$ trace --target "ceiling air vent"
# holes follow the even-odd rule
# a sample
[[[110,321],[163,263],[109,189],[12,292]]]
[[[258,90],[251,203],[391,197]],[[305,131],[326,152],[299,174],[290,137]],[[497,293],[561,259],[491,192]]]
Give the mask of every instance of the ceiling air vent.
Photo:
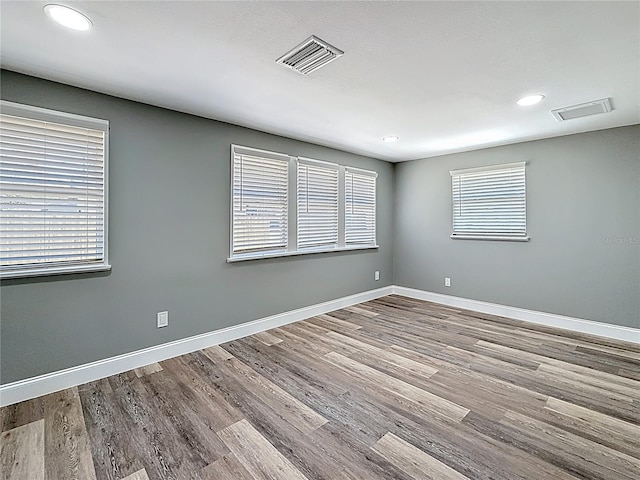
[[[583,117],[598,114],[610,112],[613,110],[609,98],[602,99],[568,107],[552,110],[551,112],[557,121],[564,121]]]
[[[316,70],[341,56],[344,52],[336,48],[314,36],[313,35],[299,45],[278,59],[276,62],[297,72],[306,75]]]

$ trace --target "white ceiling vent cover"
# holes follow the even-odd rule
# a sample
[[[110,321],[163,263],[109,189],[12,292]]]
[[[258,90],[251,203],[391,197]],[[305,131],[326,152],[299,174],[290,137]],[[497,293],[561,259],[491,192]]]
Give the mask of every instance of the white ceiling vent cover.
[[[552,110],[551,112],[557,121],[564,121],[583,117],[597,114],[610,112],[613,110],[609,98],[602,99],[568,107]]]
[[[344,52],[334,47],[315,36],[311,36],[299,45],[279,58],[276,62],[297,72],[306,75],[329,63],[344,54]]]

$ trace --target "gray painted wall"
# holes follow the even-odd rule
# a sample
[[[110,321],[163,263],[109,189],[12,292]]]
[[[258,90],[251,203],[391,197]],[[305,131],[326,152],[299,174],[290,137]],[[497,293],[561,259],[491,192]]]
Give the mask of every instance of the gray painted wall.
[[[640,328],[640,137],[640,125],[402,163],[396,165],[210,120],[161,109],[2,70],[2,99],[110,120],[110,254],[113,270],[109,273],[4,281],[0,291],[1,383],[11,382],[395,283],[424,290]],[[336,253],[228,264],[230,147],[233,143],[301,155],[378,171],[378,251]],[[529,243],[450,240],[451,210],[449,169],[527,160]],[[155,313],[165,309],[170,311],[170,327],[155,329]],[[452,277],[452,288],[443,287],[444,276]],[[373,270],[381,270],[381,282],[373,281]]]
[[[222,123],[115,98],[3,70],[1,74],[2,99],[109,120],[111,128],[110,145],[110,258],[113,268],[110,273],[73,275],[2,282],[1,294],[1,346],[2,384],[97,360],[391,284],[392,280],[392,219],[393,165],[388,163]],[[290,258],[226,264],[229,248],[230,147],[232,143],[305,156],[378,171],[378,251],[319,254]],[[155,314],[162,310],[169,310],[170,326],[159,330],[155,326]],[[374,270],[381,271],[381,281],[374,282]]]
[[[462,297],[626,326],[640,327],[640,168],[640,125],[492,148],[403,163],[396,166],[394,236],[394,284]],[[450,170],[527,160],[527,212],[530,243],[449,239],[451,225]],[[451,277],[452,287],[444,288],[444,276]]]

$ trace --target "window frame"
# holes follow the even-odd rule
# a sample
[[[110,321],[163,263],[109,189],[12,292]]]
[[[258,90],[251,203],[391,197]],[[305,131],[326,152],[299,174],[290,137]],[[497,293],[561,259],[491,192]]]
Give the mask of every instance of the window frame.
[[[349,167],[321,160],[234,144],[231,144],[230,180],[229,205],[230,216],[229,221],[229,255],[226,259],[227,263],[232,263],[272,258],[309,255],[321,253],[379,249],[377,242],[373,244],[345,245],[345,169],[357,170],[377,176],[377,172],[353,167]],[[257,156],[263,155],[281,158],[288,157],[289,161],[288,204],[288,230],[286,251],[262,252],[239,254],[234,255],[233,234],[234,217],[233,204],[234,168],[234,155],[237,150]],[[298,162],[321,165],[335,165],[338,169],[338,242],[336,246],[313,248],[298,249],[297,243],[298,237],[298,211],[297,207],[298,197],[297,186]],[[377,192],[376,194],[375,214],[377,218]]]
[[[526,181],[526,168],[527,162],[512,162],[514,163],[500,164],[454,170],[450,171],[451,185],[451,211],[452,231],[450,238],[458,240],[481,240],[526,242],[530,240],[527,229],[527,204]],[[454,185],[455,178],[464,175],[520,169],[521,168],[523,172],[524,221],[524,231],[511,234],[504,232],[489,231],[480,233],[475,233],[467,232],[455,229],[455,208]]]
[[[111,265],[109,261],[109,142],[110,124],[108,120],[101,119],[48,109],[4,100],[0,100],[0,110],[2,114],[40,121],[96,130],[104,131],[103,184],[103,236],[104,240],[102,261],[98,262],[72,264],[72,265],[33,266],[25,268],[14,267],[7,270],[0,267],[0,280],[10,279],[60,275],[65,274],[111,271]]]

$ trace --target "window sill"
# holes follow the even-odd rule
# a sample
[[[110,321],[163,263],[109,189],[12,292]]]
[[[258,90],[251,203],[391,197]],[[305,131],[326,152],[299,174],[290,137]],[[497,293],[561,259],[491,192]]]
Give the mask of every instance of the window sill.
[[[16,270],[0,272],[0,279],[4,280],[7,279],[22,278],[48,276],[60,275],[65,274],[98,272],[111,270],[111,265],[98,264],[96,265],[77,265],[61,267],[44,268],[34,269]]]
[[[519,237],[499,236],[479,235],[451,234],[450,238],[458,240],[477,240],[500,241],[528,242],[531,238],[529,236]]]
[[[246,255],[227,258],[227,263],[232,263],[255,260],[274,258],[298,256],[320,253],[342,252],[349,251],[369,250],[378,249],[379,245],[369,245],[365,246],[358,246],[324,249],[316,249],[304,251],[286,252],[271,253]]]

